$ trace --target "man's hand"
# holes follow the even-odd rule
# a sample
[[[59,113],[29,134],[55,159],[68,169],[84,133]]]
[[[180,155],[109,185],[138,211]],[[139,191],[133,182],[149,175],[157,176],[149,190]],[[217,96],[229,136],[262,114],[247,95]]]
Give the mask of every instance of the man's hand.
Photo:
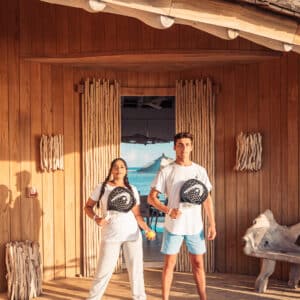
[[[171,212],[169,215],[171,218],[172,219],[176,219],[180,217],[182,213],[178,208],[173,208],[172,207]]]
[[[208,228],[208,240],[214,240],[216,236],[216,228],[215,226],[211,226],[211,224]]]

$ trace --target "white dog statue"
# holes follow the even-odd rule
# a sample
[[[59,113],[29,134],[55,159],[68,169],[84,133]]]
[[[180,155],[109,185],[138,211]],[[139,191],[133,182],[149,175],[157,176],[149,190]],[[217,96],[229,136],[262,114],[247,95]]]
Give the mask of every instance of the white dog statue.
[[[249,228],[243,238],[246,243],[244,250],[245,254],[249,255],[257,250],[276,251],[285,253],[286,252],[300,252],[300,222],[290,227],[279,225],[274,218],[273,214],[270,210],[266,210],[265,212],[261,214],[253,221],[253,225]]]
[[[255,282],[255,289],[259,292],[264,293],[266,290],[268,282],[268,278],[271,276],[275,269],[276,261],[285,261],[290,263],[290,269],[288,286],[296,288],[300,279],[300,222],[290,227],[279,225],[275,220],[273,214],[270,210],[267,210],[258,216],[254,221],[252,226],[247,231],[243,238],[245,242],[244,253],[251,256],[262,258],[262,263],[260,273]]]

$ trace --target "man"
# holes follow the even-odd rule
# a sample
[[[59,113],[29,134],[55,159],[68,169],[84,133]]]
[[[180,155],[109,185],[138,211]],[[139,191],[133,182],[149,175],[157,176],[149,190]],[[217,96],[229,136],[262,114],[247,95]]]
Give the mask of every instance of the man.
[[[208,236],[208,240],[213,240],[216,235],[216,231],[214,213],[212,200],[210,194],[212,187],[205,169],[199,165],[192,162],[190,158],[193,145],[193,135],[187,132],[183,132],[175,135],[174,140],[174,149],[176,153],[176,160],[164,168],[158,173],[151,186],[152,188],[148,198],[148,203],[165,213],[165,230],[163,236],[161,251],[164,255],[164,266],[162,275],[163,295],[163,300],[168,300],[170,292],[177,255],[184,239],[189,252],[189,256],[198,292],[201,300],[206,300],[206,286],[203,256],[206,251],[200,202],[203,203],[204,209],[209,221]],[[166,207],[158,198],[158,193],[163,193],[167,195],[168,203]],[[184,195],[192,195],[190,198],[183,202]]]

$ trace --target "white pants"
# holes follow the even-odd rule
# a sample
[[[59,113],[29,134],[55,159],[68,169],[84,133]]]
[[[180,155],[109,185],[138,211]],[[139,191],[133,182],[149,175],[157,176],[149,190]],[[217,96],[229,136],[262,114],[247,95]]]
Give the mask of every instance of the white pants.
[[[145,300],[146,298],[144,283],[143,264],[143,260],[142,237],[140,232],[139,237],[136,241],[116,242],[102,241],[100,248],[100,255],[97,268],[91,289],[87,300],[101,300],[104,293],[114,270],[119,256],[121,246],[122,246],[126,265],[129,274],[129,278],[132,292],[132,299],[137,300]]]

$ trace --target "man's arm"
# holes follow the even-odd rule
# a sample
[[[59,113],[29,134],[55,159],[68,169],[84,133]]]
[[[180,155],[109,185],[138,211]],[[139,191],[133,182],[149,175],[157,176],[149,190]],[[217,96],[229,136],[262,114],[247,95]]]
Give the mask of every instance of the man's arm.
[[[204,200],[203,206],[206,214],[208,218],[209,223],[208,232],[208,239],[211,240],[215,239],[216,235],[216,228],[214,212],[213,204],[212,199],[210,193],[205,201]]]
[[[168,214],[170,209],[159,200],[158,197],[159,191],[158,191],[154,188],[152,188],[149,195],[148,196],[147,200],[148,204],[152,205],[154,207],[160,211],[165,212],[163,213]]]
[[[148,204],[152,205],[154,207],[160,211],[164,212],[165,214],[170,216],[173,220],[174,219],[178,218],[181,214],[181,212],[177,209],[171,209],[167,206],[162,203],[158,198],[159,191],[158,191],[154,188],[152,188],[147,200]]]

